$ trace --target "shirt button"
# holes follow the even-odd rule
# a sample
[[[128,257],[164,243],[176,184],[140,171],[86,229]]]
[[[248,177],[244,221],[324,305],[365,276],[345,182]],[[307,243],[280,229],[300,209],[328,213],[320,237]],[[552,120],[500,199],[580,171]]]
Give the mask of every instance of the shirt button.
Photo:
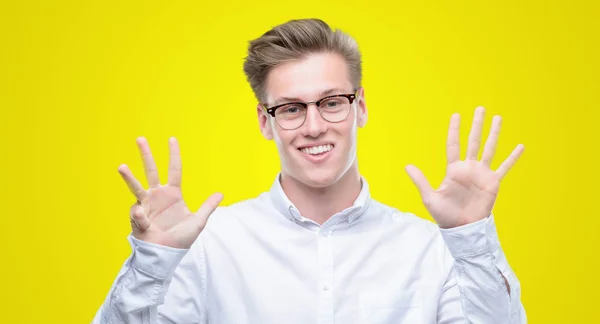
[[[298,219],[299,217],[299,213],[292,207],[290,207],[289,210],[289,212],[292,218],[294,219]]]
[[[324,284],[322,288],[323,290],[324,291],[328,291],[330,288],[330,286],[326,284],[325,285]]]

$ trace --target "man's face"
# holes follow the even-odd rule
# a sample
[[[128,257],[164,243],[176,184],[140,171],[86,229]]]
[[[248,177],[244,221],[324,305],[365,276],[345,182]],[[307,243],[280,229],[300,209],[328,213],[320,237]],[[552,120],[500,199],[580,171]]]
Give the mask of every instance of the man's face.
[[[306,113],[306,120],[299,128],[291,130],[284,129],[258,105],[257,109],[261,131],[266,139],[275,139],[281,162],[282,173],[306,185],[313,187],[326,187],[338,181],[348,170],[356,160],[356,143],[357,127],[362,127],[366,123],[367,113],[363,89],[360,89],[346,119],[336,123],[326,121],[320,114],[316,105],[310,104]],[[273,68],[269,73],[266,84],[267,105],[272,106],[289,102],[306,102],[315,101],[329,95],[355,93],[350,79],[347,64],[340,55],[329,53],[314,53],[300,60],[284,63]],[[317,154],[310,154],[318,152],[310,147],[320,147],[332,150]]]

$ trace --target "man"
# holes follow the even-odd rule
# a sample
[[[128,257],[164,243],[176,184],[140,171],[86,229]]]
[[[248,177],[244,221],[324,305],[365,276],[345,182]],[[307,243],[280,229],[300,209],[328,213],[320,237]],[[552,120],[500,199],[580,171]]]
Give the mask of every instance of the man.
[[[492,211],[501,180],[523,152],[520,144],[495,172],[490,167],[500,128],[500,118],[495,116],[480,162],[478,158],[484,114],[483,108],[476,109],[465,161],[460,160],[458,115],[452,115],[448,137],[447,174],[440,188],[434,191],[421,172],[413,165],[406,168],[437,225],[370,199],[368,182],[359,174],[356,157],[357,129],[367,123],[365,92],[361,85],[361,58],[356,42],[342,31],[333,31],[321,20],[292,20],[276,27],[250,43],[244,70],[258,100],[257,113],[260,129],[266,139],[275,141],[281,161],[281,171],[269,191],[257,197],[226,207],[218,207],[222,194],[213,194],[195,214],[189,211],[181,197],[181,164],[178,143],[171,137],[168,183],[161,186],[148,144],[143,137],[137,140],[143,159],[150,189],[144,189],[124,164],[118,169],[137,200],[130,210],[132,234],[129,238],[133,252],[120,271],[104,303],[94,319],[94,323],[470,323],[526,323],[526,317],[520,298],[519,282],[507,262],[497,238]]]

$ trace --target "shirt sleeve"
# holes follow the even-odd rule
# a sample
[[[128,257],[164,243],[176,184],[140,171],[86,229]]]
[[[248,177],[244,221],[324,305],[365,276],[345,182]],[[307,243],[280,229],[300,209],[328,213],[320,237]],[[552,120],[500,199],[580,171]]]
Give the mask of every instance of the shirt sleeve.
[[[487,218],[470,224],[454,228],[440,230],[449,252],[454,260],[454,264],[442,292],[438,310],[438,323],[499,323],[522,324],[527,323],[526,313],[520,299],[521,295],[520,283],[507,261],[499,241],[493,215]],[[504,278],[506,279],[510,288],[510,294],[507,288]]]
[[[92,324],[115,324],[119,323],[138,324],[177,323],[200,323],[202,310],[201,295],[201,285],[203,281],[204,267],[200,266],[204,262],[202,250],[198,241],[189,249],[178,249],[151,243],[139,240],[130,235],[128,239],[132,248],[132,253],[120,270],[104,302],[93,319]],[[196,294],[191,294],[189,290],[198,289]],[[187,306],[184,310],[183,305]]]

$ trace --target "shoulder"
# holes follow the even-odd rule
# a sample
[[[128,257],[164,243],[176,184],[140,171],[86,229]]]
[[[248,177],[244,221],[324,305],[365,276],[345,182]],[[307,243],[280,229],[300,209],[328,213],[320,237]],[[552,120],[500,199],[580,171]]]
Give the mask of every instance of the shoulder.
[[[371,206],[374,210],[373,218],[382,231],[386,232],[393,236],[396,243],[403,245],[407,244],[416,248],[419,246],[428,250],[446,253],[447,249],[439,227],[436,223],[428,219],[419,216],[413,213],[400,210],[377,201],[373,201]]]
[[[394,207],[387,205],[375,200],[372,200],[372,208],[374,213],[380,216],[382,221],[391,225],[394,227],[400,227],[408,229],[419,234],[423,234],[436,235],[440,234],[438,225],[431,221],[422,217],[418,216],[414,213],[402,211]]]
[[[449,267],[453,264],[453,260],[450,254],[439,227],[436,223],[410,212],[406,212],[373,200],[373,204],[374,210],[381,216],[373,218],[378,219],[379,225],[385,236],[390,237],[388,243],[395,247],[397,251],[405,249],[409,246],[411,251],[418,251],[421,256],[425,257],[426,255],[436,260],[436,264],[443,264]]]
[[[272,205],[268,201],[269,197],[267,191],[253,198],[246,199],[230,204],[231,205],[220,206],[211,214],[207,222],[205,230],[209,231],[218,230],[222,228],[230,228],[235,227],[248,220],[256,220],[267,212],[269,208],[273,208]]]

